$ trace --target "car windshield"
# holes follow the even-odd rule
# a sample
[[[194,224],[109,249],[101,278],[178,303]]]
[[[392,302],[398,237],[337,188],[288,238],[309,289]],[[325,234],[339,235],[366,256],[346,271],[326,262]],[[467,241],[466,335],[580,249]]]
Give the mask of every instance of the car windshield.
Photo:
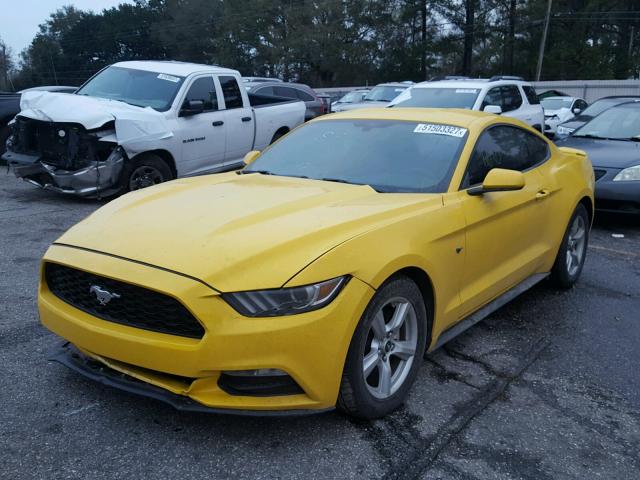
[[[632,98],[626,99],[616,98],[618,99],[602,99],[597,101],[592,104],[581,113],[581,116],[585,116],[594,117],[598,115],[607,109],[625,102],[637,100]]]
[[[177,76],[154,72],[111,66],[97,74],[76,92],[76,94],[121,101],[141,107],[150,107],[159,111],[164,111],[168,110],[183,82],[185,77]]]
[[[376,86],[368,93],[366,95],[363,100],[366,101],[378,101],[389,102],[392,100],[405,90],[408,87],[394,86]]]
[[[599,115],[584,125],[573,134],[574,137],[587,137],[620,140],[640,139],[640,105],[633,104],[629,104],[610,108]]]
[[[411,192],[434,193],[446,191],[452,174],[467,136],[466,128],[448,125],[387,120],[328,120],[307,124],[295,130],[263,152],[243,173],[255,173],[306,178],[370,186],[380,192]]]
[[[550,97],[544,99],[541,101],[542,105],[545,110],[558,110],[564,108],[570,108],[572,103],[573,99],[569,98],[554,98]]]
[[[353,103],[360,102],[366,92],[358,91],[353,91],[346,94],[342,97],[339,99],[337,103]]]
[[[468,88],[421,88],[417,87],[406,91],[394,101],[392,106],[397,107],[441,108],[453,108],[472,109],[478,96],[480,89]]]

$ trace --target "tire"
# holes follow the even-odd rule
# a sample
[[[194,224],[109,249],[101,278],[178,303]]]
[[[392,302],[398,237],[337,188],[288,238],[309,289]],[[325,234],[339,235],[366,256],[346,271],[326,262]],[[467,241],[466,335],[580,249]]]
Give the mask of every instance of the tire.
[[[289,132],[283,130],[279,130],[277,131],[276,131],[270,143],[271,144],[275,143],[277,141]]]
[[[590,224],[589,215],[584,205],[579,204],[572,215],[563,238],[553,267],[551,273],[551,280],[554,285],[563,289],[568,289],[572,287],[578,279],[583,268],[586,256],[589,236],[589,226]]]
[[[406,276],[396,276],[384,283],[373,297],[362,316],[351,341],[344,367],[337,404],[338,409],[351,416],[364,419],[372,419],[381,417],[394,410],[404,403],[421,364],[426,346],[426,328],[428,324],[428,315],[422,295],[416,284]],[[395,319],[401,320],[394,324]]]
[[[173,179],[171,170],[165,161],[157,155],[152,153],[144,153],[136,157],[133,161],[126,163],[121,176],[121,191],[124,193],[155,185]]]

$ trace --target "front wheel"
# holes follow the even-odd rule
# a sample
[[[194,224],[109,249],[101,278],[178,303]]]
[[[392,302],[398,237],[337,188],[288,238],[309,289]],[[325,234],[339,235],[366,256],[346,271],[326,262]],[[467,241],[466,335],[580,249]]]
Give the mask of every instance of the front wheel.
[[[121,183],[123,192],[128,192],[152,186],[172,179],[173,176],[169,167],[164,160],[155,154],[147,153],[140,155],[133,160],[130,165],[126,165],[123,171]]]
[[[343,373],[337,407],[349,415],[366,419],[378,418],[398,408],[405,400],[418,372],[426,344],[427,311],[420,291],[415,283],[405,276],[398,276],[384,284],[373,297],[357,327],[350,345]]]
[[[583,268],[586,257],[589,234],[589,215],[584,205],[579,204],[576,208],[570,220],[557,255],[551,274],[551,279],[556,286],[567,289],[572,287],[578,279]]]

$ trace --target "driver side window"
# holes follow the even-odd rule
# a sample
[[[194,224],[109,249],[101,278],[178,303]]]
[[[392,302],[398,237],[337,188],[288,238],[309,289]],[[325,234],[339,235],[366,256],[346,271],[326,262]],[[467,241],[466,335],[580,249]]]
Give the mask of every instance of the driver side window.
[[[213,80],[213,78],[209,76],[210,77],[202,77],[195,80],[191,85],[184,100],[185,106],[190,100],[203,101],[204,105],[204,112],[209,111],[218,110],[218,105],[216,92]]]
[[[485,130],[477,141],[476,146],[469,162],[463,182],[462,189],[481,184],[489,171],[494,168],[498,168],[522,171],[529,169],[545,161],[549,155],[549,148],[545,141],[530,133],[514,126],[498,125]]]

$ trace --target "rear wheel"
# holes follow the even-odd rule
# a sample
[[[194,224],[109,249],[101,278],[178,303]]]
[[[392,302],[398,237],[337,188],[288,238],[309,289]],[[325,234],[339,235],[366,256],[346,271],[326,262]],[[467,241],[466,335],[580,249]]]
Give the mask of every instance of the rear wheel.
[[[337,405],[340,410],[352,416],[369,419],[381,417],[399,407],[405,400],[417,374],[426,344],[427,313],[421,293],[415,283],[407,277],[398,276],[385,283],[374,296],[364,313],[352,339],[345,364]]]
[[[272,144],[288,133],[287,131],[282,130],[278,130],[274,135],[270,143]]]
[[[551,274],[551,278],[554,284],[561,288],[571,288],[575,283],[581,274],[586,256],[589,236],[589,215],[584,205],[579,204],[576,208],[570,220],[555,261]]]
[[[127,192],[137,190],[158,184],[172,179],[173,177],[171,170],[164,160],[157,155],[150,153],[140,155],[133,160],[130,165],[126,165],[122,175],[122,188],[123,192]]]

